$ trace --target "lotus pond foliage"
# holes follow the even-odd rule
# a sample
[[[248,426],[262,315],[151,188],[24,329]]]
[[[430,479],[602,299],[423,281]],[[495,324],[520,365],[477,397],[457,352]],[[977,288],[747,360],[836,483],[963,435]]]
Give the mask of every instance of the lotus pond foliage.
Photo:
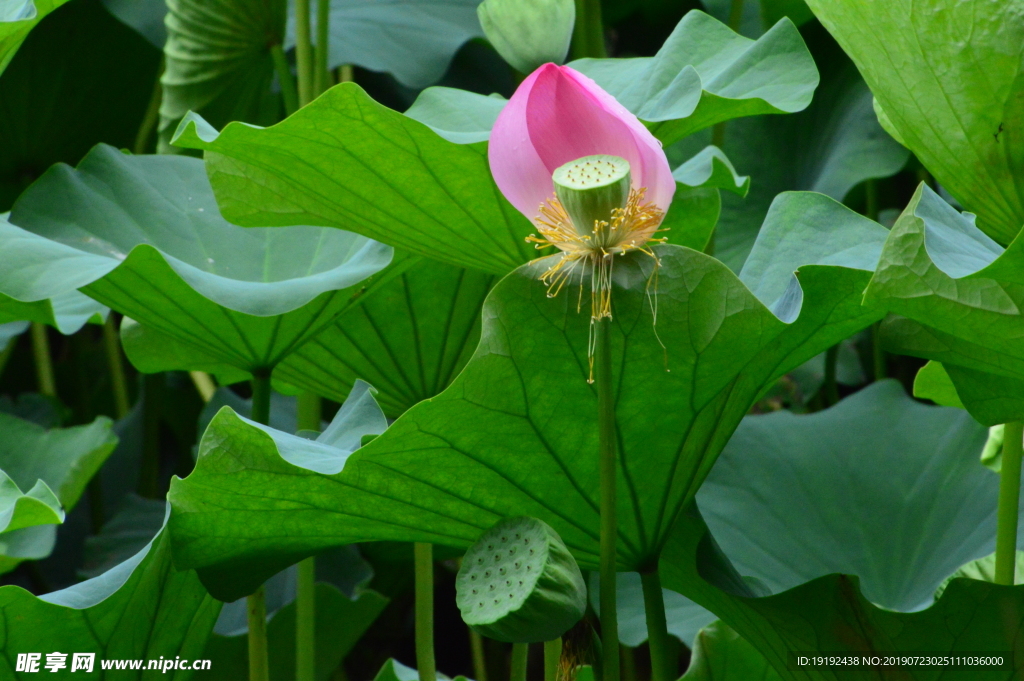
[[[1024,0],[7,0],[0,0],[0,568],[0,676],[241,681],[874,681],[882,679],[1012,681],[1024,673],[1024,590],[1020,488],[1024,456],[1023,251]],[[823,655],[859,664],[804,663]]]

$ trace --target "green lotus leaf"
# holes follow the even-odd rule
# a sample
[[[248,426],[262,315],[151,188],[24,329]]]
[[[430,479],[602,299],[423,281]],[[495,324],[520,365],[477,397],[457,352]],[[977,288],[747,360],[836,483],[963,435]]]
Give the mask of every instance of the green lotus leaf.
[[[330,4],[329,43],[328,65],[332,68],[345,64],[354,64],[371,70],[393,74],[400,83],[411,88],[422,88],[441,79],[456,51],[470,39],[484,36],[475,10],[481,0],[395,0],[383,3],[372,0],[332,0]],[[294,45],[294,12],[289,12],[287,48]],[[311,16],[311,26],[316,35],[316,16]]]
[[[0,325],[19,321],[32,321],[52,326],[65,335],[74,334],[88,322],[102,323],[109,311],[107,307],[73,289],[57,294],[52,298],[26,303],[0,293]]]
[[[719,616],[765,656],[784,679],[854,679],[878,677],[830,670],[798,671],[788,669],[790,652],[828,651],[866,653],[988,651],[1013,651],[1016,628],[996,623],[996,612],[1024,612],[1024,591],[956,578],[938,601],[933,594],[962,564],[988,555],[993,550],[999,479],[974,459],[986,439],[986,430],[961,410],[923,405],[906,396],[895,381],[878,382],[825,411],[803,416],[783,412],[745,418],[696,498],[705,519],[684,515],[661,559],[664,586],[682,593]],[[757,597],[740,574],[753,578],[772,595]],[[984,679],[1011,679],[1011,670],[986,670]],[[939,678],[937,672],[922,669],[921,679]],[[852,444],[847,434],[860,434]]]
[[[854,66],[833,41],[810,32],[807,36],[808,44],[821,70],[821,82],[813,102],[803,111],[787,116],[760,116],[731,122],[727,125],[723,149],[735,166],[752,177],[750,192],[746,197],[724,195],[722,214],[715,238],[715,256],[738,272],[756,239],[758,230],[775,196],[784,191],[796,190],[820,192],[842,202],[853,188],[868,179],[888,177],[903,169],[910,153],[888,136],[880,126],[872,109],[872,94]],[[697,145],[709,143],[711,135],[699,135]]]
[[[174,481],[171,491],[176,558],[183,567],[198,567],[212,592],[237,597],[257,585],[263,571],[334,545],[364,540],[426,541],[464,548],[501,517],[524,515],[541,518],[557,531],[582,567],[594,567],[597,559],[597,461],[577,453],[596,450],[595,393],[588,381],[589,316],[578,313],[574,291],[552,298],[534,277],[546,268],[543,261],[512,273],[494,288],[484,306],[481,345],[458,378],[442,394],[407,411],[388,431],[352,455],[327,450],[319,455],[333,464],[302,463],[311,444],[257,427],[224,410],[209,425],[194,473],[185,481]],[[852,254],[842,265],[838,254],[821,252],[833,265],[801,266],[799,283],[790,284],[793,269],[752,272],[747,280],[754,289],[779,295],[760,299],[718,261],[688,248],[659,246],[658,327],[653,327],[647,290],[654,260],[640,253],[616,265],[615,320],[612,327],[614,364],[629,370],[617,380],[620,442],[620,570],[635,570],[657,555],[677,514],[694,494],[736,425],[762,391],[778,376],[879,317],[877,312],[859,302],[868,274]],[[818,238],[837,245],[836,233],[859,232],[865,239],[877,226],[822,195],[783,195],[764,230],[766,244],[810,203],[821,206]],[[660,395],[658,409],[651,409],[650,395]],[[782,279],[777,287],[765,281],[771,275]],[[781,312],[785,321],[771,311],[765,301]],[[797,256],[780,252],[779,261]],[[484,500],[475,491],[491,490]]]
[[[167,40],[164,46],[165,69],[161,79],[163,94],[160,106],[160,123],[161,151],[174,151],[163,143],[188,111],[198,111],[219,126],[233,120],[268,126],[277,121],[283,113],[281,96],[270,89],[274,79],[273,48],[283,44],[287,9],[287,0],[168,0],[166,19]]]
[[[89,481],[113,450],[117,440],[110,431],[111,420],[101,417],[89,425],[50,430],[0,411],[0,533],[41,524],[58,524],[64,521],[65,509],[74,506]]]
[[[394,419],[420,401],[433,397],[445,389],[466,364],[480,337],[480,312],[484,299],[495,280],[494,276],[419,258],[417,263],[348,311],[282,362],[275,371],[275,379],[299,389],[309,391],[342,402],[357,380],[363,379],[378,389],[377,399],[387,416]]]
[[[31,651],[95,653],[94,673],[101,671],[101,661],[113,659],[201,659],[205,644],[219,612],[220,604],[206,593],[193,572],[178,572],[172,568],[167,532],[161,531],[145,548],[129,559],[97,577],[62,590],[37,597],[16,586],[0,586],[0,633],[3,653],[0,657],[0,670],[7,679],[30,678],[14,671],[17,654]],[[66,659],[70,670],[71,656]]]
[[[0,149],[0,213],[9,210],[20,193],[52,165],[59,162],[76,164],[96,143],[104,142],[119,148],[133,148],[151,100],[160,65],[160,52],[129,28],[114,19],[98,0],[83,0],[60,8],[33,30],[18,53],[0,79]]]
[[[746,196],[750,185],[750,178],[745,176],[739,176],[726,155],[721,150],[714,146],[708,146],[673,171],[673,176],[679,184],[688,187],[707,187],[724,189],[740,196]]]
[[[405,115],[426,125],[443,138],[453,143],[466,144],[487,141],[496,119],[507,103],[506,99],[497,94],[486,96],[454,88],[440,87],[430,87],[421,92]]]
[[[173,143],[207,151],[207,167],[221,211],[232,223],[249,226],[287,226],[299,223],[343,227],[361,232],[411,252],[467,268],[503,275],[533,257],[534,251],[524,239],[536,229],[499,192],[490,175],[485,144],[454,144],[440,137],[423,124],[376,103],[357,85],[343,82],[278,125],[264,129],[236,123],[227,125],[220,134],[194,114],[183,121]]]
[[[680,681],[780,681],[781,678],[768,662],[754,647],[721,621],[716,621],[705,627],[698,633],[693,643],[690,665]]]
[[[10,0],[0,7],[0,74],[4,71],[16,52],[30,32],[45,16],[63,4],[67,0]]]
[[[38,480],[27,492],[23,492],[13,480],[0,470],[0,532],[11,531],[41,525],[61,524],[65,517],[64,511],[54,493],[43,480]]]
[[[894,380],[877,382],[826,410],[803,416],[784,412],[744,417],[697,495],[698,506],[719,547],[753,588],[777,594],[833,572],[858,576],[865,599],[893,611],[915,611],[931,606],[936,589],[964,563],[989,555],[993,551],[999,478],[976,462],[988,432],[960,409],[923,405],[908,397]],[[647,636],[638,576],[619,575],[620,636],[627,645],[639,645]],[[665,589],[670,631],[687,643],[714,615],[681,595]],[[845,647],[827,648],[808,641],[800,648],[792,641],[791,650],[844,651]],[[786,620],[796,622],[799,613],[792,613]]]
[[[1024,14],[1015,2],[962,3],[955,0],[939,0],[922,7],[912,0],[867,3],[856,0],[808,0],[811,8],[857,65],[899,137],[948,191],[968,210],[978,215],[979,229],[1003,244],[1013,241],[1024,222],[1024,185],[1020,171],[1024,156]],[[970,26],[969,49],[965,49],[963,27]]]
[[[793,652],[830,651],[863,654],[939,653],[952,655],[987,651],[1012,661],[1020,625],[1005,626],[1005,617],[1018,624],[1024,611],[1024,588],[995,585],[969,579],[954,579],[934,606],[922,612],[902,613],[877,607],[861,595],[858,578],[831,574],[773,596],[757,597],[723,559],[699,517],[683,516],[660,560],[664,585],[682,591],[716,614],[761,653],[784,680],[795,681],[866,681],[880,678],[872,668],[815,669],[789,670],[789,655]],[[971,678],[981,681],[1011,681],[1017,672],[1007,666],[972,669]],[[943,678],[943,669],[934,667],[915,670],[914,680],[931,681]]]
[[[943,367],[957,397],[962,403],[962,408],[966,409],[978,422],[990,427],[1024,419],[1024,380],[974,370],[951,363],[948,367]]]
[[[906,395],[897,381],[879,381],[824,411],[802,416],[784,412],[747,417],[729,442],[696,499],[702,514],[723,552],[742,575],[753,577],[775,594],[830,573],[858,575],[865,598],[889,610],[916,611],[931,605],[935,588],[962,565],[993,552],[999,478],[976,462],[988,432],[962,410],[920,404]],[[850,432],[859,433],[855,442],[849,439]],[[827,509],[812,514],[809,508]]]
[[[249,230],[231,225],[221,217],[198,159],[157,156],[130,156],[100,144],[75,169],[58,164],[21,195],[7,224],[0,224],[0,246],[6,254],[0,266],[0,292],[22,301],[42,300],[78,288],[100,302],[235,369],[250,372],[269,369],[343,310],[360,282],[388,264],[392,249],[356,235],[336,230],[298,227],[293,230]]]
[[[685,15],[655,57],[624,59],[586,59],[574,61],[569,65],[592,78],[649,126],[657,137],[667,145],[724,120],[766,113],[792,113],[807,108],[819,80],[815,63],[793,22],[784,18],[756,42],[734,32],[721,22],[702,12],[694,10]]]
[[[904,317],[888,321],[883,327],[884,341],[894,351],[940,361],[948,368],[954,364],[968,369],[1024,380],[1024,350],[1014,340],[1024,327],[1024,296],[1020,285],[1024,280],[1024,242],[1016,240],[1006,251],[974,225],[974,215],[959,212],[922,183],[893,228],[865,297]]]
[[[930,361],[917,372],[913,386],[913,395],[918,398],[930,400],[941,406],[965,408],[949,375],[941,363]]]

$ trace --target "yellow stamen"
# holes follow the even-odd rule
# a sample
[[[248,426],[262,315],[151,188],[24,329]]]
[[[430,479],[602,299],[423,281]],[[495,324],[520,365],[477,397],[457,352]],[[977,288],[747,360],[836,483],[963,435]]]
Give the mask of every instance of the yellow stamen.
[[[539,249],[554,246],[564,253],[539,279],[548,286],[548,297],[556,297],[580,265],[590,265],[591,285],[591,337],[588,343],[588,355],[593,361],[593,323],[612,317],[611,306],[612,274],[614,257],[636,250],[645,253],[655,260],[655,268],[651,279],[655,281],[659,262],[650,245],[664,242],[666,238],[654,238],[662,221],[665,213],[652,203],[644,203],[645,188],[631,190],[625,207],[614,209],[608,221],[596,220],[589,231],[576,228],[556,196],[541,204],[535,221],[541,236],[531,235],[525,239]],[[581,271],[579,309],[582,303],[583,276]],[[589,382],[594,382],[592,365]],[[656,313],[656,304],[652,302],[652,312]]]

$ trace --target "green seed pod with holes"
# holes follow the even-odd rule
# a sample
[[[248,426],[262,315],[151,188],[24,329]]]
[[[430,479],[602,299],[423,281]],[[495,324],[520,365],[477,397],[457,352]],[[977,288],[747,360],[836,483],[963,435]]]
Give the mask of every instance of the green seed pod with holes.
[[[515,643],[544,642],[561,636],[583,617],[586,604],[586,588],[580,569],[557,533],[542,521],[525,516],[503,520],[487,531],[466,553],[456,580],[457,600],[464,621],[478,633],[500,641]]]
[[[581,158],[561,166],[554,171],[552,178],[556,194],[579,235],[591,239],[594,247],[610,246],[611,236],[606,229],[599,229],[599,225],[607,225],[612,219],[614,210],[626,207],[631,187],[631,173],[629,164],[624,158],[608,155],[594,155]]]

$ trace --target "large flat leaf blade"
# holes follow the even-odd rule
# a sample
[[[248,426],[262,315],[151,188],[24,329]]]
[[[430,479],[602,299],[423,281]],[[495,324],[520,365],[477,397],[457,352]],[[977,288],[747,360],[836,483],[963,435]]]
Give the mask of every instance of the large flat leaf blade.
[[[151,543],[133,557],[99,576],[63,590],[37,597],[16,586],[0,587],[0,638],[3,642],[0,666],[7,679],[32,679],[34,674],[15,671],[16,654],[31,651],[92,653],[96,655],[93,673],[101,672],[101,660],[172,659],[178,657],[191,661],[200,658],[221,606],[204,590],[193,572],[178,572],[172,567],[167,532],[161,531]],[[132,678],[143,678],[146,673],[127,673]]]
[[[962,2],[951,0],[921,4],[908,0],[888,2],[863,2],[859,0],[810,0],[808,4],[856,63],[898,136],[962,205],[979,216],[979,228],[1003,244],[1011,242],[1024,222],[1024,196],[1020,170],[1024,155],[1024,80],[1021,76],[1024,50],[1024,6],[1019,2]]]
[[[505,200],[491,178],[484,144],[459,145],[443,139],[423,124],[374,102],[358,85],[343,82],[278,125],[264,129],[230,123],[217,137],[197,126],[195,119],[185,120],[174,141],[178,145],[205,150],[207,167],[222,212],[234,224],[257,226],[319,225],[351,229],[414,253],[460,266],[503,275],[531,257],[525,237],[534,231],[532,224]]]
[[[872,94],[850,60],[822,29],[804,31],[808,44],[821,70],[821,82],[814,100],[805,110],[786,116],[758,116],[731,122],[727,125],[723,149],[735,166],[752,177],[750,191],[745,198],[724,195],[722,214],[716,233],[715,255],[736,271],[740,269],[752,246],[769,207],[779,192],[796,190],[820,192],[842,202],[855,186],[869,179],[889,177],[903,168],[910,154],[880,127],[872,108]]]
[[[447,387],[467,362],[479,339],[481,306],[495,280],[493,276],[423,259],[360,303],[356,305],[285,360],[276,370],[274,378],[297,388],[342,402],[359,378],[378,389],[377,400],[389,418],[396,418],[416,403],[435,396]]]
[[[33,301],[81,289],[100,302],[245,372],[269,368],[341,312],[363,280],[388,265],[392,249],[359,236],[337,230],[299,227],[288,230],[251,230],[232,225],[221,217],[200,160],[182,157],[126,155],[100,144],[75,169],[56,165],[22,195],[11,214],[11,224],[0,223],[0,239],[9,255],[0,266],[0,291],[21,301]]]
[[[895,225],[885,245],[879,264],[865,295],[895,313],[914,320],[894,319],[886,324],[886,338],[892,350],[990,373],[1024,380],[1024,354],[1015,339],[1021,334],[1024,297],[1020,291],[1023,243],[1018,239],[1005,251],[975,226],[972,215],[959,213],[928,187],[922,183]]]
[[[736,34],[724,24],[702,12],[694,10],[685,15],[654,58],[579,60],[569,64],[593,78],[642,120],[648,123],[657,137],[667,145],[724,120],[766,113],[792,113],[806,108],[818,83],[818,73],[813,60],[796,28],[790,20],[784,18],[756,42]]]

